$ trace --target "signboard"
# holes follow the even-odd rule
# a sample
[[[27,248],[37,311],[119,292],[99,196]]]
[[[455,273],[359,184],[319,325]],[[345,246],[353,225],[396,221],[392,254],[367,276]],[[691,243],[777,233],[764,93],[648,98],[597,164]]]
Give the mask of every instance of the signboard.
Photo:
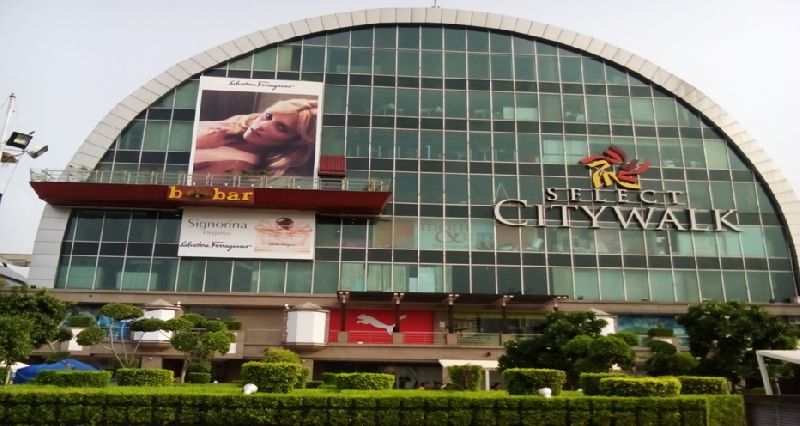
[[[193,133],[190,170],[193,175],[244,175],[287,176],[316,176],[318,168],[321,125],[323,84],[316,82],[275,80],[216,78],[201,76]]]
[[[345,327],[348,332],[348,343],[383,344],[392,344],[395,327],[395,312],[391,310],[380,310],[348,309],[346,312]],[[433,330],[434,319],[432,311],[410,310],[400,309],[400,331],[406,335],[405,337],[413,336],[412,340],[416,343],[433,343]],[[330,310],[329,333],[340,329],[342,311],[338,309]]]
[[[178,200],[182,202],[197,205],[252,205],[254,202],[254,191],[249,189],[221,187],[181,186],[167,186],[167,200]]]
[[[184,208],[181,224],[180,242],[178,252],[178,256],[203,257],[281,259],[313,259],[315,236],[315,218],[313,213],[290,211],[237,209],[233,208],[198,208]]]

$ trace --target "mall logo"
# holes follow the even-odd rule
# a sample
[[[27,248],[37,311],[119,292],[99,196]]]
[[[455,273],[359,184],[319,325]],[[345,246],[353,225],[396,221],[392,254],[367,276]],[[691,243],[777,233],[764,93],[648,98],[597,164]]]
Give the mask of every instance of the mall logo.
[[[592,171],[592,183],[594,188],[598,188],[611,187],[615,181],[619,187],[629,189],[641,189],[641,185],[639,181],[639,175],[649,169],[651,163],[646,161],[640,164],[637,159],[626,163],[626,155],[623,149],[613,145],[604,151],[602,155],[591,155],[579,161]]]

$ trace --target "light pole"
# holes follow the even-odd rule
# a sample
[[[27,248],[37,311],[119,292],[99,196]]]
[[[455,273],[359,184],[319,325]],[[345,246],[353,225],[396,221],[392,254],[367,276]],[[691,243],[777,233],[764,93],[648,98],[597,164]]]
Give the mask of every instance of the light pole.
[[[37,158],[48,151],[48,146],[44,145],[36,146],[29,149],[28,148],[34,132],[27,133],[17,132],[13,131],[7,139],[6,135],[12,115],[15,111],[16,97],[12,91],[7,100],[5,115],[2,128],[0,131],[0,165],[7,163],[18,163],[21,157],[26,154],[32,158]],[[4,192],[11,179],[9,175],[8,182],[3,186],[2,191]],[[0,203],[2,200],[3,192],[0,192]],[[7,146],[15,149],[9,149],[5,147]]]

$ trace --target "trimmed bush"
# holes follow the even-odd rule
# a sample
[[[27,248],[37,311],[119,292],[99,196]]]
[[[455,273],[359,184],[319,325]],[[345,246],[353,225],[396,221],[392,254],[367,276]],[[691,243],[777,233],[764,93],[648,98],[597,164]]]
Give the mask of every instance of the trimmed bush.
[[[600,380],[600,391],[602,395],[613,396],[640,397],[656,396],[663,397],[675,396],[679,395],[681,387],[681,382],[675,377],[608,377]]]
[[[228,330],[232,331],[241,330],[242,326],[242,322],[237,320],[234,318],[230,318],[226,320],[225,319],[225,324]]]
[[[647,361],[648,375],[653,376],[674,376],[687,375],[692,373],[700,362],[689,353],[685,352],[677,352],[672,354],[656,353]]]
[[[669,355],[673,354],[677,352],[677,348],[670,343],[664,341],[658,340],[651,340],[648,342],[648,346],[653,353],[665,354]]]
[[[185,381],[187,383],[205,384],[210,383],[211,379],[211,374],[202,372],[190,372],[186,374]]]
[[[657,328],[652,328],[648,330],[648,336],[652,338],[657,337],[674,337],[674,331],[672,328],[656,327]]]
[[[320,388],[323,383],[322,381],[307,381],[305,384],[305,388],[309,389],[313,389]]]
[[[548,369],[511,368],[503,371],[502,376],[505,382],[508,393],[512,395],[528,395],[537,394],[538,389],[547,387],[551,389],[553,397],[559,395],[566,380],[566,373],[560,370]]]
[[[303,373],[303,369],[298,363],[278,362],[271,363],[251,361],[243,364],[240,373],[243,383],[253,383],[259,388],[259,392],[274,393],[287,393],[298,386],[299,380]]]
[[[472,365],[455,365],[447,367],[447,369],[453,386],[455,390],[462,390],[475,391],[479,390],[480,383],[483,370],[482,366]]]
[[[608,337],[617,337],[621,339],[626,342],[629,346],[639,346],[639,336],[633,332],[627,331],[621,331],[621,332],[609,334]]]
[[[88,328],[95,325],[96,321],[94,317],[86,315],[79,315],[77,316],[73,316],[68,319],[67,323],[69,327],[82,328]]]
[[[161,369],[143,369],[121,368],[115,371],[119,386],[171,386],[174,382],[174,376],[173,371]]]
[[[288,363],[301,364],[301,360],[300,356],[296,353],[290,350],[281,348],[268,348],[264,351],[264,355],[261,362],[268,363]]]
[[[395,376],[391,374],[373,373],[340,373],[336,375],[336,386],[340,389],[360,389],[369,390],[392,389],[395,380]]]
[[[35,383],[46,385],[53,385],[61,387],[106,387],[110,382],[111,376],[111,372],[107,371],[66,371],[47,370],[40,371],[35,380]]]
[[[187,366],[187,373],[211,373],[212,369],[212,365],[210,361],[198,361],[192,362]]]
[[[599,384],[601,379],[609,377],[625,377],[626,374],[617,372],[597,373],[591,373],[585,372],[580,374],[579,381],[579,386],[583,391],[583,395],[601,395],[600,390],[600,386]]]
[[[678,379],[681,383],[681,394],[716,395],[725,395],[729,394],[729,384],[727,379],[723,377],[710,377],[688,376],[679,376]]]
[[[330,385],[335,385],[336,381],[336,377],[337,373],[329,372],[323,372],[321,375],[321,379],[323,384]]]

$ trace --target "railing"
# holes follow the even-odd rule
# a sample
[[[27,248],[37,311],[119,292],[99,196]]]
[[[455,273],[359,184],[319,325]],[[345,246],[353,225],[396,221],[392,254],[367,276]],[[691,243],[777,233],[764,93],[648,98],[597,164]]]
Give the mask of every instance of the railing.
[[[433,332],[403,332],[403,344],[410,345],[444,345],[446,342],[445,333]]]
[[[31,169],[30,182],[55,182],[100,183],[142,185],[169,185],[223,187],[299,189],[370,192],[391,192],[391,179],[381,179],[377,178],[367,179],[306,177],[294,176],[221,175],[193,175],[185,173],[177,173],[83,170],[37,170]]]
[[[285,332],[281,329],[247,329],[246,332],[245,344],[252,345],[280,345],[283,343]]]
[[[480,333],[463,332],[457,333],[458,337],[458,346],[498,346],[502,345],[501,338],[501,334],[497,333]]]

